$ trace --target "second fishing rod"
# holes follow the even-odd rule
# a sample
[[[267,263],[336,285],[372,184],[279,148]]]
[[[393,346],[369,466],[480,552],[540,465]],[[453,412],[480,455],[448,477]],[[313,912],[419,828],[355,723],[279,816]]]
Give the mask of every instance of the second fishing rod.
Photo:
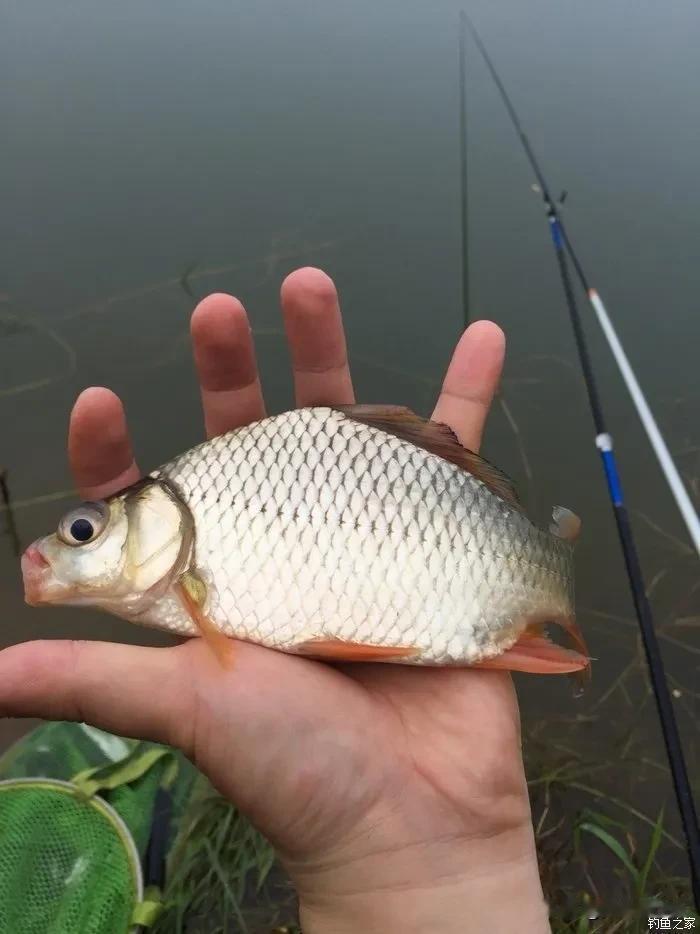
[[[673,707],[635,541],[623,496],[622,487],[615,459],[612,437],[608,432],[568,268],[563,232],[557,216],[547,203],[548,217],[560,275],[583,373],[596,432],[596,445],[601,455],[635,609],[640,628],[649,672],[687,846],[693,894],[696,907],[700,911],[700,831],[680,736]]]
[[[556,205],[536,157],[506,89],[474,25],[466,13],[462,12],[462,24],[468,27],[492,77],[519,137],[536,178],[544,202],[559,271],[596,433],[596,445],[600,453],[641,635],[681,820],[686,841],[693,895],[696,907],[700,911],[700,832],[680,736],[676,720],[635,541],[625,504],[611,436],[607,429],[604,414],[586,338],[572,283],[567,260],[567,251],[572,258],[578,275],[594,307],[597,293],[589,287],[581,265],[568,239]],[[692,535],[692,521],[689,526]]]

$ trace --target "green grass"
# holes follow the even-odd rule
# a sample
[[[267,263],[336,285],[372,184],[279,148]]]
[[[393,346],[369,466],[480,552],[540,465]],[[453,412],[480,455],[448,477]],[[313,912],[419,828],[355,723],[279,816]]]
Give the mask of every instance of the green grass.
[[[188,807],[179,823],[177,837],[168,862],[168,880],[165,893],[166,909],[155,929],[155,934],[183,934],[198,931],[207,934],[265,934],[276,929],[280,930],[295,917],[294,893],[275,862],[274,851],[261,834],[225,799],[218,794],[202,779]]]

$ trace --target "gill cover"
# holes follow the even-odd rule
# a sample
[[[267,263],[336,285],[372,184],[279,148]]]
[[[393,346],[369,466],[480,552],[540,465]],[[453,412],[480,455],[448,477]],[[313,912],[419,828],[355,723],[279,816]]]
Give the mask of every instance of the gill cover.
[[[189,512],[170,488],[157,481],[145,481],[141,487],[137,486],[126,498],[125,503],[128,526],[125,560],[125,576],[130,582],[134,592],[143,594],[156,588],[159,592],[153,596],[160,596],[178,574],[186,568],[193,540],[193,525]],[[156,587],[160,583],[164,584],[162,588]]]

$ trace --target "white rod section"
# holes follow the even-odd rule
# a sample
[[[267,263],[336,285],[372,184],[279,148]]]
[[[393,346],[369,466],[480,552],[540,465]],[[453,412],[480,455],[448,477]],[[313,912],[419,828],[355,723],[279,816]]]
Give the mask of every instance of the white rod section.
[[[589,299],[608,342],[646,432],[687,528],[696,550],[700,555],[700,519],[680,476],[638,382],[601,299],[596,289],[590,288],[588,293]]]

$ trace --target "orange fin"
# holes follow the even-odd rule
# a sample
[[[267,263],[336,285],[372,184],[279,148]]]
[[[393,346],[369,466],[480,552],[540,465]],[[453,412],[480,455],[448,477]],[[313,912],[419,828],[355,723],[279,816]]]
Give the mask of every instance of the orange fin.
[[[503,472],[476,453],[464,447],[449,426],[422,418],[406,407],[386,405],[349,405],[336,407],[337,411],[354,420],[388,433],[441,457],[468,472],[485,484],[490,490],[514,508],[522,511],[513,483]]]
[[[499,669],[546,674],[571,673],[581,671],[589,666],[589,659],[572,650],[566,649],[544,638],[520,639],[514,646],[497,656],[477,663],[471,667],[489,669]]]
[[[587,648],[580,632],[572,618],[558,622],[567,632],[576,649],[569,649],[552,642],[547,636],[542,634],[542,623],[531,624],[521,635],[516,644],[498,656],[479,662],[472,666],[478,668],[507,670],[546,674],[580,673],[579,680],[587,680],[590,676],[590,660]]]
[[[420,650],[413,647],[391,646],[378,646],[344,641],[337,639],[321,637],[309,640],[294,647],[294,651],[299,654],[324,660],[369,662],[374,661],[384,661],[412,657],[420,654]]]
[[[232,667],[234,652],[232,641],[218,629],[201,608],[186,586],[179,581],[173,586],[180,599],[182,604],[201,636],[210,648],[223,668],[228,669]]]

